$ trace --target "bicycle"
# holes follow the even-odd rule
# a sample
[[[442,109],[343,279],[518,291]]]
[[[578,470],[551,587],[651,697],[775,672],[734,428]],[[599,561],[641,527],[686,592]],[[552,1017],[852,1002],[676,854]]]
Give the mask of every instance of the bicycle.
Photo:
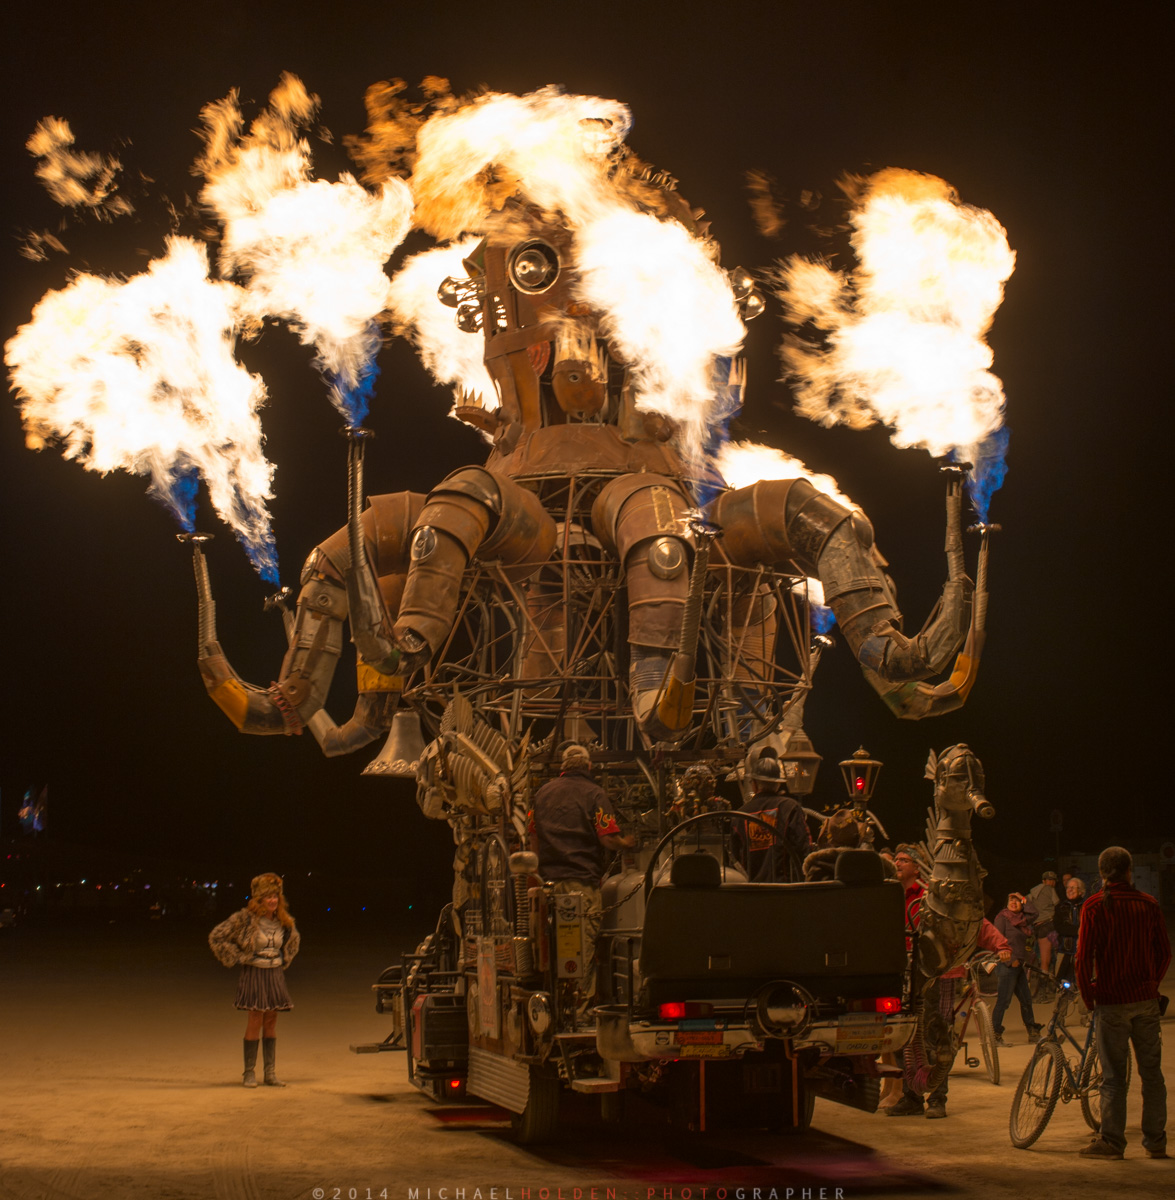
[[[967,966],[967,980],[953,1009],[952,1026],[952,1046],[955,1052],[962,1048],[966,1065],[976,1069],[980,1064],[979,1056],[970,1055],[966,1037],[973,1016],[974,1017],[984,1065],[991,1084],[998,1085],[1000,1081],[1000,1065],[990,1007],[981,997],[980,972],[986,972],[988,961],[998,961],[995,955],[979,954],[972,957]]]
[[[1040,1137],[1054,1112],[1058,1099],[1066,1104],[1076,1097],[1080,1103],[1083,1119],[1094,1133],[1100,1132],[1102,1070],[1095,1039],[1096,1010],[1089,1021],[1084,1044],[1077,1041],[1065,1025],[1066,1010],[1076,994],[1075,986],[1068,980],[1060,980],[1054,1012],[1019,1081],[1011,1106],[1009,1129],[1012,1142],[1017,1148],[1026,1149]],[[1079,1054],[1073,1065],[1066,1054],[1064,1042],[1068,1042]],[[1129,1057],[1125,1082],[1129,1082]]]
[[[1047,1004],[1054,1002],[1058,996],[1060,988],[1060,982],[1053,974],[1043,971],[1036,964],[1028,963],[1026,967],[1030,993],[1034,1003]]]

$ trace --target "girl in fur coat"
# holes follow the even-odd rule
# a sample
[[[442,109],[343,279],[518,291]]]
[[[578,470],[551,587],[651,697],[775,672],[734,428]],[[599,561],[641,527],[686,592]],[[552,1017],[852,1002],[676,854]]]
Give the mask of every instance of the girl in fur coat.
[[[287,910],[280,876],[268,872],[252,879],[249,903],[213,929],[208,938],[215,957],[226,967],[241,966],[234,1007],[248,1012],[244,1044],[244,1087],[258,1087],[255,1071],[259,1037],[263,1037],[263,1081],[268,1086],[286,1086],[276,1077],[276,1019],[279,1011],[288,1011],[294,1007],[285,984],[284,971],[299,950],[300,940],[293,918]]]

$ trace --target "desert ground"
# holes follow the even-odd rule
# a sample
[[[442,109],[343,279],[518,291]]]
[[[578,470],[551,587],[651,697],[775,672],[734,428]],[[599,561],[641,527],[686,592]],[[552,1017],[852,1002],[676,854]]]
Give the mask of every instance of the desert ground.
[[[240,1082],[243,1017],[231,1007],[235,976],[214,961],[205,943],[207,921],[109,923],[90,915],[86,920],[30,921],[0,937],[0,1200],[373,1200],[770,1200],[831,1200],[868,1195],[1022,1197],[1025,1193],[1171,1196],[1175,1161],[1147,1161],[1140,1147],[1138,1077],[1131,1084],[1128,1158],[1118,1163],[1084,1163],[1075,1153],[1089,1138],[1076,1103],[1059,1108],[1038,1144],[1026,1151],[1013,1149],[1008,1136],[1009,1105],[1029,1048],[1018,1014],[1010,1014],[1000,1087],[959,1062],[952,1077],[948,1120],[886,1118],[818,1100],[812,1131],[801,1137],[728,1132],[674,1136],[636,1125],[593,1128],[570,1114],[560,1141],[541,1149],[514,1145],[506,1113],[475,1102],[439,1107],[407,1084],[402,1053],[352,1054],[348,1045],[383,1040],[391,1018],[375,1013],[370,986],[380,970],[414,942],[418,929],[390,933],[376,921],[344,929],[325,923],[304,928],[304,950],[287,975],[296,1010],[279,1018],[278,1069],[288,1087],[245,1090]],[[1169,1089],[1175,1082],[1175,1055],[1169,1047],[1165,1065]]]

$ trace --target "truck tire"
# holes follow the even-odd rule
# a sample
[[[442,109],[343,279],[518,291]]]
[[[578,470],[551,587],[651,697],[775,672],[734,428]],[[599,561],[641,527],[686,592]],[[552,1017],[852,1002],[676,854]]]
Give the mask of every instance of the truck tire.
[[[557,1131],[561,1086],[556,1072],[531,1065],[528,1101],[522,1114],[512,1114],[512,1127],[516,1141],[522,1145],[540,1144],[551,1141]]]

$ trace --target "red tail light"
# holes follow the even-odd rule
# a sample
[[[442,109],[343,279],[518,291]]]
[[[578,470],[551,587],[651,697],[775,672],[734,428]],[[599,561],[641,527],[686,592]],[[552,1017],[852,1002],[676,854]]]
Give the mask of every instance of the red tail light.
[[[666,1021],[690,1018],[705,1018],[713,1015],[713,1005],[705,1002],[670,1002],[661,1004],[658,1009],[659,1018]]]
[[[451,1091],[458,1091],[461,1087],[461,1080],[457,1079],[449,1079],[448,1084]]]
[[[880,997],[875,1000],[875,1011],[881,1013],[890,1014],[899,1012],[901,1008],[901,1001],[900,997]]]

